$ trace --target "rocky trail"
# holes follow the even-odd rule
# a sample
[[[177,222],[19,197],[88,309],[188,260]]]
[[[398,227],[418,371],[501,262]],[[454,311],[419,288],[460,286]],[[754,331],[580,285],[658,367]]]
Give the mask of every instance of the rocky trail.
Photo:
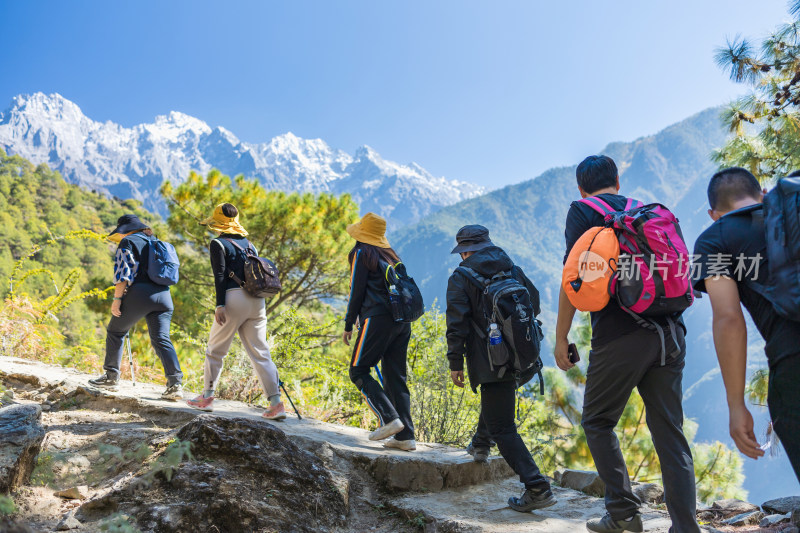
[[[192,410],[183,403],[160,401],[161,389],[153,385],[123,381],[115,393],[89,387],[89,376],[73,370],[10,357],[0,357],[0,383],[14,390],[12,405],[0,408],[0,494],[11,493],[18,511],[11,519],[0,519],[0,531],[131,531],[174,532],[432,532],[563,533],[585,531],[585,519],[604,514],[602,499],[554,484],[558,505],[531,513],[515,513],[505,503],[510,495],[520,494],[522,487],[501,457],[493,455],[487,465],[476,464],[463,450],[435,444],[419,444],[416,452],[391,451],[367,439],[367,431],[291,416],[286,421],[270,423],[261,417],[262,410],[239,402],[218,401],[211,415]],[[704,509],[706,519],[724,531],[791,531],[787,521],[765,529],[756,526],[765,514],[756,508],[738,529],[720,523],[743,509]],[[667,532],[670,524],[663,505],[653,504],[644,511],[646,532]],[[582,488],[565,475],[564,484]],[[597,480],[585,492],[597,492]]]

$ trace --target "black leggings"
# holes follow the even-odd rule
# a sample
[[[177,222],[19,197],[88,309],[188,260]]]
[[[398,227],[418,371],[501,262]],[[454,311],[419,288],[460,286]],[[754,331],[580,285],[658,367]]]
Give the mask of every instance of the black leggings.
[[[350,378],[365,398],[370,408],[376,415],[382,425],[399,418],[406,428],[394,437],[398,440],[414,439],[414,428],[410,411],[410,394],[407,386],[406,361],[408,344],[410,339],[411,329],[409,324],[395,323],[390,315],[381,315],[365,319],[356,338],[349,371]],[[383,378],[383,387],[371,376],[371,369],[380,362]]]

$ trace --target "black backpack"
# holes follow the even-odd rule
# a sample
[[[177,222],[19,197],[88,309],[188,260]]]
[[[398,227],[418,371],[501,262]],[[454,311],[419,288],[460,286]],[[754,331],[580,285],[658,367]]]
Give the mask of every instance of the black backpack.
[[[767,283],[750,282],[749,286],[768,300],[779,315],[793,321],[800,322],[800,177],[780,179],[772,190],[764,197],[763,204],[742,209],[739,213],[749,213],[753,216],[761,216],[757,211],[762,209],[766,234],[766,247],[769,275]]]
[[[392,312],[394,322],[410,323],[415,321],[421,317],[424,313],[424,302],[420,291],[413,278],[408,276],[404,263],[398,263],[394,266],[386,264],[384,269],[385,273],[386,286],[389,293],[390,305]]]
[[[541,370],[543,366],[540,355],[543,334],[540,321],[535,317],[538,312],[538,292],[532,296],[527,287],[514,276],[516,266],[511,270],[498,273],[487,279],[468,267],[461,266],[457,268],[482,291],[483,312],[487,322],[487,330],[483,329],[473,320],[473,326],[479,337],[487,342],[490,368],[501,378],[508,372],[512,372],[519,387],[538,373],[541,394],[544,394],[544,385]],[[503,340],[498,344],[491,344],[489,337],[489,328],[492,323],[497,325]]]
[[[244,269],[244,279],[243,281],[230,270],[228,276],[250,295],[257,298],[269,298],[273,297],[279,293],[282,287],[279,278],[279,271],[273,262],[267,259],[259,257],[252,246],[249,242],[247,248],[243,248],[231,239],[226,238],[227,241],[244,254],[245,258]]]

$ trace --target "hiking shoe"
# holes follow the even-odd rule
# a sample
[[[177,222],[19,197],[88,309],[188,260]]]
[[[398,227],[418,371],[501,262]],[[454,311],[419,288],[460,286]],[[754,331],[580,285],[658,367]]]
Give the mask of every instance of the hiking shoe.
[[[182,384],[177,383],[168,387],[161,395],[161,400],[176,401],[183,399],[183,389]]]
[[[381,426],[369,435],[369,440],[376,441],[383,440],[396,434],[403,430],[405,426],[398,418],[389,423]]]
[[[487,463],[490,452],[489,448],[480,447],[476,448],[471,442],[466,448],[466,452],[473,457],[475,463]]]
[[[115,390],[117,389],[119,382],[119,378],[112,378],[107,374],[103,374],[97,378],[91,379],[87,382],[91,385],[100,388]]]
[[[416,443],[414,439],[403,440],[399,440],[393,437],[386,441],[383,445],[386,448],[396,449],[406,451],[412,451],[416,450]]]
[[[615,521],[609,514],[605,514],[602,518],[590,520],[586,523],[586,529],[593,532],[606,533],[622,533],[627,531],[637,533],[643,532],[643,527],[641,514],[637,512],[630,518],[626,520],[619,520]]]
[[[206,398],[202,395],[197,397],[186,402],[190,407],[203,411],[208,412],[213,412],[213,407],[214,398],[213,396]]]
[[[536,490],[532,489],[526,489],[520,498],[514,497],[509,498],[508,503],[509,507],[514,510],[520,512],[529,512],[536,509],[542,509],[554,505],[557,501],[549,488]]]
[[[262,415],[265,419],[272,420],[283,420],[287,418],[287,415],[284,406],[283,402],[279,402],[273,406],[267,408],[267,409]]]

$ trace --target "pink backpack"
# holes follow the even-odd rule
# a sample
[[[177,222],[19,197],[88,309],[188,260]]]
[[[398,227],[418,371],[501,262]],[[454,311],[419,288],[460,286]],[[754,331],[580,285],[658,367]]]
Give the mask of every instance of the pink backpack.
[[[677,344],[674,320],[694,302],[694,295],[689,274],[691,270],[690,257],[678,220],[670,210],[661,204],[645,204],[629,198],[624,211],[617,211],[599,197],[591,197],[579,200],[604,216],[606,226],[615,229],[620,245],[620,259],[609,282],[609,292],[621,308],[633,316],[641,326],[658,331],[664,346],[664,329],[651,317],[665,317],[670,325],[670,331]],[[665,355],[662,349],[662,365]]]

